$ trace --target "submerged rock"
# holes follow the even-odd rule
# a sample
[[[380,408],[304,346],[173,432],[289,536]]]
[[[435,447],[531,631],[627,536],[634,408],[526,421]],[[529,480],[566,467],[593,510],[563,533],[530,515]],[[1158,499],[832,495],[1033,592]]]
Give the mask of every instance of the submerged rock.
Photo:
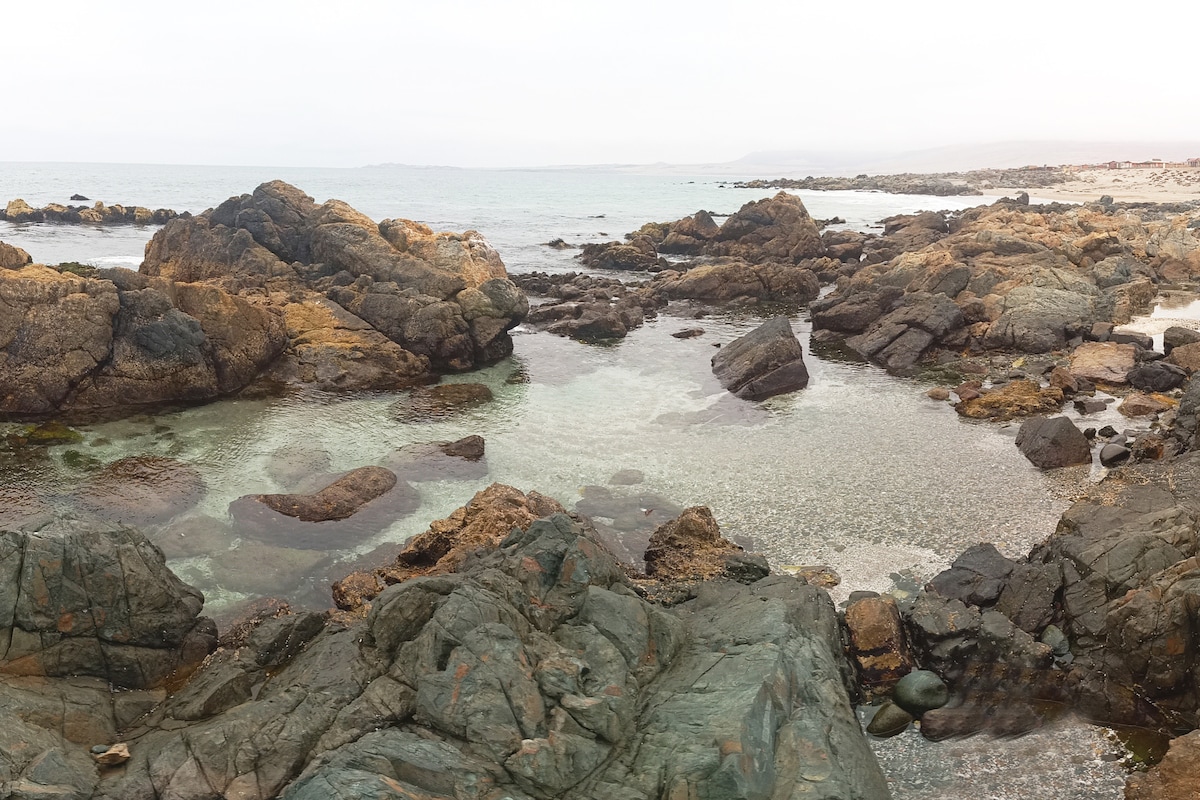
[[[91,475],[75,494],[75,500],[80,508],[100,518],[129,525],[140,526],[160,524],[192,508],[202,499],[207,487],[199,471],[192,465],[179,460],[160,456],[144,455],[127,457],[113,462]]]
[[[788,317],[779,316],[763,324],[749,333],[724,346],[712,359],[713,372],[724,387],[738,397],[748,400],[762,400],[775,395],[806,388],[809,376],[803,360],[803,350],[793,332]]]
[[[396,474],[384,468],[367,466],[352,470],[317,493],[308,495],[288,494],[267,494],[255,496],[258,501],[278,512],[306,522],[322,522],[345,519],[356,513],[362,506],[390,491],[397,483]]]

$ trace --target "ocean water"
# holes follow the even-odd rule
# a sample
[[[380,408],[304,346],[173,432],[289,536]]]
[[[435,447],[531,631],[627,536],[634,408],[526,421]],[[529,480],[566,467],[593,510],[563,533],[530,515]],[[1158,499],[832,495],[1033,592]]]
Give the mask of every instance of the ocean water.
[[[753,311],[732,311],[697,320],[667,312],[614,345],[588,345],[519,327],[512,358],[450,381],[485,383],[494,401],[453,416],[413,419],[403,414],[404,394],[296,395],[270,400],[229,399],[205,407],[82,427],[83,442],[50,448],[48,458],[29,465],[9,465],[0,476],[0,498],[31,491],[62,513],[75,513],[78,491],[102,465],[127,456],[162,455],[193,466],[205,488],[196,506],[171,520],[145,526],[180,575],[205,591],[210,612],[230,612],[252,597],[268,595],[312,605],[328,605],[328,583],[378,548],[393,549],[494,481],[542,492],[591,513],[635,551],[654,523],[687,505],[709,505],[726,535],[766,555],[775,566],[826,565],[842,576],[834,596],[842,600],[854,589],[888,590],[921,584],[971,544],[990,540],[1009,556],[1020,556],[1051,533],[1071,494],[1089,479],[1086,467],[1043,474],[1014,448],[1015,426],[962,421],[948,405],[927,399],[925,385],[891,377],[874,366],[820,358],[808,349],[809,321],[802,311],[791,317],[812,376],[808,389],[755,404],[734,399],[722,390],[708,367],[713,350],[762,322]],[[511,272],[574,270],[573,254],[543,245],[555,237],[574,243],[618,238],[648,221],[667,221],[704,209],[724,215],[771,192],[732,189],[722,180],[622,174],[595,170],[489,171],[428,168],[299,169],[0,163],[0,203],[19,196],[36,207],[81,193],[95,200],[199,212],[276,177],[292,182],[319,201],[339,197],[376,219],[405,216],[440,230],[478,229],[498,249]],[[471,435],[485,437],[486,462],[473,472],[425,475],[395,515],[364,530],[348,525],[331,531],[326,547],[310,549],[248,535],[233,519],[231,505],[246,494],[313,489],[313,480],[367,464],[391,464],[404,446]],[[23,247],[38,261],[136,267],[155,228],[0,224],[0,240]],[[891,214],[975,205],[991,198],[935,198],[847,192],[798,192],[815,218],[845,218],[847,227],[867,230]],[[939,750],[915,742],[880,746],[884,759],[927,763],[926,777],[936,771]],[[897,767],[892,785],[898,797],[933,797]],[[1026,786],[1009,792],[994,774],[985,783],[990,796],[1031,798]],[[705,335],[681,341],[670,334],[697,325]],[[1094,796],[1117,796],[1111,771]],[[641,474],[638,484],[613,479],[629,469]],[[1095,735],[1083,730],[1076,739],[1086,745]]]

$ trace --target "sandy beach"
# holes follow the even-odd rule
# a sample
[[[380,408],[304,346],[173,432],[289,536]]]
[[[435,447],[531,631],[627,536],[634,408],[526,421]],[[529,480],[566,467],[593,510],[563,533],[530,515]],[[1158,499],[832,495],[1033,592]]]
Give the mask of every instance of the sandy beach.
[[[999,187],[986,191],[1008,194],[1027,190],[1032,198],[1068,202],[1092,202],[1107,194],[1119,202],[1149,202],[1164,203],[1200,200],[1200,168],[1170,168],[1165,169],[1105,169],[1083,170],[1076,173],[1076,179],[1050,187],[1025,188],[1019,187]]]

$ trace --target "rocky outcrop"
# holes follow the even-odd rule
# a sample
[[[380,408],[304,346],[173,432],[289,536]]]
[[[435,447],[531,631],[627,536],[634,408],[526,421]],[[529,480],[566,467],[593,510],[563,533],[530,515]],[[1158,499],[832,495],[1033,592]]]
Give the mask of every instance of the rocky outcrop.
[[[8,202],[0,212],[0,220],[16,223],[42,223],[109,225],[116,224],[161,225],[181,215],[170,209],[151,209],[139,206],[107,205],[98,200],[91,206],[71,206],[53,203],[40,208],[34,208],[20,198]]]
[[[736,396],[746,400],[762,400],[775,395],[806,388],[809,376],[803,361],[802,347],[792,331],[788,318],[780,315],[721,348],[712,359],[713,372],[724,387]]]
[[[810,305],[815,331],[840,335],[866,358],[901,372],[937,353],[994,350],[1042,353],[1072,347],[1092,336],[1097,323],[1119,324],[1148,309],[1160,283],[1193,261],[1200,266],[1200,239],[1184,225],[1194,212],[1179,213],[1160,208],[1118,208],[1111,206],[1027,206],[1010,200],[953,214],[929,212],[887,219],[883,235],[862,242],[859,268],[838,278],[836,290]],[[887,348],[893,339],[907,333],[899,357]],[[899,312],[906,315],[903,328],[888,317]],[[904,309],[927,304],[919,318]]]
[[[0,531],[0,673],[7,675],[60,677],[78,675],[99,677],[117,688],[142,689],[158,687],[171,678],[178,680],[196,667],[215,645],[217,631],[210,620],[199,616],[204,598],[167,569],[161,552],[134,529],[66,521],[55,521],[35,531]]]
[[[752,263],[769,261],[794,264],[824,255],[824,246],[817,226],[798,197],[780,191],[773,197],[745,204],[718,227],[710,214],[703,211],[672,224],[669,232],[657,248],[663,253],[733,257]]]
[[[659,308],[667,304],[666,297],[646,284],[627,283],[608,277],[579,274],[572,272],[554,275],[535,272],[514,276],[514,280],[524,291],[553,298],[540,303],[530,310],[526,322],[534,327],[582,341],[593,342],[622,338],[643,324],[646,319],[656,317]]]
[[[738,304],[771,301],[778,302],[805,303],[816,298],[820,290],[820,281],[809,266],[774,261],[751,263],[739,258],[727,257],[713,260],[702,260],[695,262],[684,271],[663,271],[648,284],[652,290],[672,299],[688,299],[717,304]]]
[[[646,575],[657,580],[684,581],[700,581],[721,577],[751,583],[769,574],[769,566],[763,557],[745,553],[743,549],[724,538],[710,509],[703,506],[686,508],[678,517],[660,526],[651,536],[644,555]]]
[[[1095,490],[1095,496],[1076,503],[1064,514],[1055,534],[1021,560],[1006,559],[989,546],[974,548],[928,584],[904,619],[921,663],[960,683],[960,692],[997,691],[1014,703],[1042,699],[1064,704],[1097,721],[1138,725],[1167,732],[1197,727],[1200,693],[1196,680],[1196,634],[1192,620],[1200,595],[1196,588],[1199,522],[1200,454],[1190,453],[1166,462],[1146,462],[1122,467]]]
[[[252,194],[235,197],[197,217],[173,221],[156,234],[148,246],[141,272],[183,282],[203,282],[221,286],[232,292],[277,301],[308,303],[328,301],[415,356],[425,358],[439,371],[461,370],[499,359],[512,351],[508,331],[522,319],[528,307],[524,295],[509,281],[500,257],[477,232],[436,234],[420,223],[399,219],[374,222],[341,201],[332,200],[320,205],[287,183],[276,181],[260,185]]]
[[[135,408],[167,403],[199,403],[236,392],[259,379],[264,388],[299,384],[327,390],[398,389],[430,381],[439,372],[464,370],[502,358],[512,351],[508,332],[527,312],[527,298],[506,276],[502,260],[478,233],[436,234],[418,223],[398,219],[376,224],[338,200],[319,205],[294,187],[274,181],[199,216],[173,219],[150,241],[140,273],[107,269],[85,276],[34,266],[0,270],[0,413],[31,416],[61,413],[128,413]]]
[[[59,796],[112,798],[237,796],[245,800],[378,797],[381,786],[396,797],[633,800],[669,797],[804,797],[887,798],[887,789],[849,705],[836,612],[825,592],[786,575],[744,583],[706,581],[695,599],[669,609],[642,600],[588,527],[560,513],[509,533],[488,551],[458,564],[456,571],[405,580],[379,595],[366,618],[334,624],[317,614],[278,612],[259,616],[230,635],[186,685],[157,705],[134,693],[118,707],[101,687],[66,687],[42,714],[19,715],[0,737],[5,776],[33,795],[53,775]],[[131,758],[120,768],[100,775],[69,741],[126,742]],[[15,685],[0,684],[7,709],[31,708]],[[64,715],[64,699],[77,710]]]
[[[25,250],[0,241],[0,269],[7,269],[12,270],[19,269],[27,265],[32,263],[32,258]]]
[[[23,416],[119,412],[167,403],[198,403],[236,392],[246,386],[282,352],[287,341],[282,320],[275,314],[212,286],[174,283],[121,270],[102,271],[98,278],[86,278],[32,264],[21,269],[0,271],[0,414]]]
[[[447,518],[432,522],[427,531],[413,538],[392,564],[371,571],[354,573],[334,584],[333,591],[334,602],[340,608],[348,610],[358,609],[369,603],[388,586],[414,577],[443,574],[454,571],[475,551],[492,549],[514,529],[526,530],[537,518],[566,511],[557,501],[536,492],[525,494],[512,487],[501,484],[492,484]]]
[[[642,235],[634,235],[626,242],[593,243],[584,245],[581,251],[576,257],[586,269],[647,271],[658,271],[666,266],[666,261],[659,258],[655,244],[650,237]]]

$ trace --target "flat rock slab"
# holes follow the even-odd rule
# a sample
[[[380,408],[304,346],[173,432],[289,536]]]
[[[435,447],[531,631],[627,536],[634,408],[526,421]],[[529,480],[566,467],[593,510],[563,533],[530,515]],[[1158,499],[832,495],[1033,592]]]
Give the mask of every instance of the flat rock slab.
[[[779,316],[765,323],[749,333],[724,346],[711,360],[713,371],[723,387],[738,397],[747,400],[761,400],[772,396],[805,388],[810,377],[804,363],[802,346],[792,331],[788,317]]]
[[[315,494],[266,494],[257,496],[258,500],[279,513],[308,522],[322,522],[345,519],[356,513],[362,506],[388,492],[396,485],[397,477],[393,472],[382,467],[368,466],[353,470]]]
[[[1072,376],[1095,382],[1120,385],[1127,383],[1127,374],[1136,366],[1136,345],[1107,342],[1089,342],[1081,345],[1072,352],[1070,371]]]

